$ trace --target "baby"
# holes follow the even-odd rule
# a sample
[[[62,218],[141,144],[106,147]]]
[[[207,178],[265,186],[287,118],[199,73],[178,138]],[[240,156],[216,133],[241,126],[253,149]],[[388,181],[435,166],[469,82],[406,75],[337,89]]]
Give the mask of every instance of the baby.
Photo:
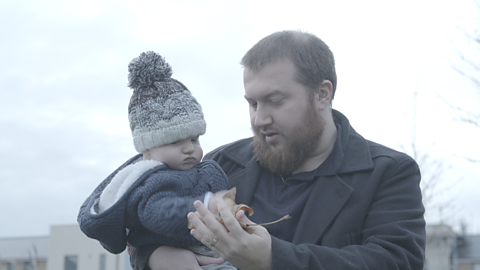
[[[128,109],[128,115],[135,148],[140,154],[133,157],[107,177],[93,192],[82,205],[78,217],[78,222],[82,231],[89,237],[99,240],[103,247],[110,252],[116,254],[124,251],[127,245],[137,247],[148,245],[164,245],[188,248],[202,255],[217,256],[214,252],[204,246],[191,235],[188,227],[187,213],[194,212],[193,201],[202,200],[211,212],[217,213],[216,205],[222,198],[229,186],[228,179],[219,165],[213,161],[201,161],[203,153],[198,136],[205,134],[206,126],[201,106],[182,83],[172,78],[172,69],[163,57],[153,52],[146,52],[131,61],[128,67],[129,87],[134,90]],[[205,269],[237,269],[227,262],[222,264],[201,266]]]

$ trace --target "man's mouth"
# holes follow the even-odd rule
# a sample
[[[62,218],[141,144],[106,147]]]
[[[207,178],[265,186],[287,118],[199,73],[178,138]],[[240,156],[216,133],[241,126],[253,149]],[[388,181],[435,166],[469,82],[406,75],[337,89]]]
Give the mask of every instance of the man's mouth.
[[[273,142],[278,136],[278,133],[274,132],[262,132],[262,134],[264,137],[266,142],[269,143]]]

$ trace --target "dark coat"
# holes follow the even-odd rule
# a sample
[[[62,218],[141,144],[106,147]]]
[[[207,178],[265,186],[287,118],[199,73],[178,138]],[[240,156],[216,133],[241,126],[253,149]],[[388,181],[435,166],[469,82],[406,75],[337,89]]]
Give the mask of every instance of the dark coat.
[[[423,269],[425,244],[425,225],[421,191],[419,186],[420,176],[419,168],[413,159],[404,154],[367,140],[355,132],[344,115],[334,110],[333,115],[335,121],[340,123],[342,128],[341,144],[344,154],[343,164],[336,175],[323,177],[316,179],[291,243],[272,237],[272,269],[339,269],[343,270],[352,269],[388,270],[399,269]],[[217,161],[228,176],[231,187],[237,186],[236,202],[247,204],[251,202],[262,169],[251,150],[252,137],[219,147],[204,157]]]

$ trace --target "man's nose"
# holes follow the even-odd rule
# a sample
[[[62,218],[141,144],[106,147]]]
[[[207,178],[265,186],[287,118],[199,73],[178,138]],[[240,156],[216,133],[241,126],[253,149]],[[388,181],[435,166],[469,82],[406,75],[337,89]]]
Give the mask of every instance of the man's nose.
[[[273,123],[273,119],[269,111],[266,109],[260,106],[258,106],[256,111],[253,113],[252,117],[253,117],[252,121],[252,125],[257,126],[255,127],[260,127],[269,125]]]

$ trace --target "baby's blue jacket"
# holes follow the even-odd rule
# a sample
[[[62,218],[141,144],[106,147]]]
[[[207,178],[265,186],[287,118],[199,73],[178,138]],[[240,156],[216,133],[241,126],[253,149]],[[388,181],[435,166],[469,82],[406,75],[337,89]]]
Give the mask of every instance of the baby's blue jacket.
[[[190,233],[187,227],[188,222],[187,213],[196,211],[192,204],[196,200],[203,200],[205,195],[208,191],[215,192],[228,189],[228,180],[224,172],[216,162],[208,160],[200,163],[192,169],[184,171],[173,170],[164,164],[157,166],[142,174],[112,206],[99,213],[98,208],[98,203],[100,196],[107,186],[117,173],[127,166],[133,164],[141,155],[137,155],[129,160],[110,175],[98,186],[82,205],[78,217],[80,228],[88,237],[99,240],[103,247],[110,252],[116,254],[121,253],[128,244],[135,247],[152,244],[182,247],[194,245],[201,245]]]

